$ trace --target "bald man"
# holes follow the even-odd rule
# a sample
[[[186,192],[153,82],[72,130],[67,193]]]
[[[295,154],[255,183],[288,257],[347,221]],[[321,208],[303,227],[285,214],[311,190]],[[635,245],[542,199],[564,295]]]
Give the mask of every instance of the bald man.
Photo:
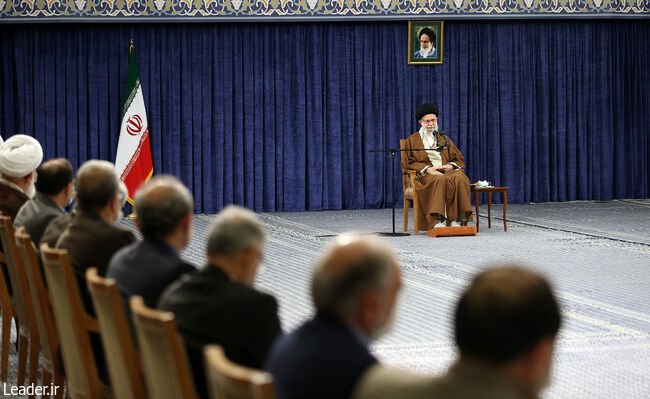
[[[266,237],[263,227],[254,213],[244,208],[230,205],[217,214],[208,234],[207,251],[207,264],[197,273],[187,273],[165,290],[158,304],[159,308],[174,313],[178,329],[184,339],[197,391],[202,398],[208,398],[202,350],[205,345],[217,344],[222,346],[228,359],[240,365],[260,369],[273,341],[281,332],[275,298],[254,288],[255,277],[261,263]]]
[[[195,267],[180,257],[180,253],[187,245],[191,236],[191,224],[193,209],[193,198],[187,188],[173,176],[161,175],[153,178],[139,189],[135,196],[136,224],[144,237],[143,241],[132,244],[119,250],[112,258],[108,267],[107,276],[116,280],[117,287],[125,298],[135,295],[142,296],[147,306],[155,308],[162,293],[168,286],[184,274],[196,271]]]
[[[40,143],[33,137],[21,134],[17,134],[7,139],[4,143],[0,144],[0,212],[14,220],[19,210],[36,193],[35,184],[37,176],[36,170],[43,158],[43,152]]]
[[[376,364],[377,360],[368,350],[369,343],[378,338],[390,328],[396,299],[401,286],[400,269],[392,251],[385,242],[376,237],[344,235],[336,239],[315,267],[311,285],[312,297],[316,310],[316,315],[292,333],[279,339],[275,344],[267,360],[266,368],[273,374],[278,399],[309,398],[313,399],[350,398],[359,379],[366,370]]]

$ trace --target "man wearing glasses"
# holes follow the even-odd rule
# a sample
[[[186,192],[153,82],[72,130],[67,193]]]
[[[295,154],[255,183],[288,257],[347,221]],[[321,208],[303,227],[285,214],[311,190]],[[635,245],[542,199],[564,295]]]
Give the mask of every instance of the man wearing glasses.
[[[416,118],[422,127],[408,138],[407,149],[426,149],[426,151],[406,151],[402,159],[402,169],[417,171],[417,177],[414,188],[417,193],[419,212],[413,216],[418,219],[418,224],[428,230],[439,227],[449,226],[456,227],[472,218],[472,210],[470,198],[470,187],[469,180],[464,172],[465,165],[463,155],[451,140],[442,132],[438,131],[438,117],[439,111],[436,105],[427,103],[418,107],[416,111]]]

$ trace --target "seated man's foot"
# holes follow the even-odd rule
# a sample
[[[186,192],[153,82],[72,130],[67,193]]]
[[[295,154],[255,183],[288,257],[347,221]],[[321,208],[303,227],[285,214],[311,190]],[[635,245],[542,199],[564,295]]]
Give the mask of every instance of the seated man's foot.
[[[461,222],[457,221],[452,221],[450,224],[451,227],[459,227],[461,226]]]
[[[446,222],[444,221],[439,221],[435,226],[434,224],[434,228],[437,228],[446,227]]]

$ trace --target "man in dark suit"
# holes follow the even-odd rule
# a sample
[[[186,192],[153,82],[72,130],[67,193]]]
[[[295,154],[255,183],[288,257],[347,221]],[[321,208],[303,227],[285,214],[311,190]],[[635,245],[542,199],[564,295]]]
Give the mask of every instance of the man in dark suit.
[[[113,164],[107,161],[91,160],[85,163],[79,168],[77,176],[77,214],[68,227],[58,239],[56,247],[68,251],[71,263],[77,279],[84,306],[90,314],[94,314],[92,303],[86,286],[85,273],[89,267],[96,267],[100,276],[105,276],[108,263],[117,250],[135,241],[135,236],[131,231],[115,224],[121,218],[123,202],[120,198],[120,184],[115,172]]]
[[[125,297],[136,295],[142,296],[147,306],[155,308],[162,293],[167,287],[185,273],[197,271],[195,267],[181,258],[178,252],[185,248],[191,236],[191,224],[193,208],[193,199],[187,188],[173,176],[156,176],[147,183],[136,193],[135,200],[136,217],[135,222],[145,239],[121,249],[112,257],[108,267],[107,276],[116,280],[117,287]]]
[[[253,286],[258,267],[261,263],[265,234],[261,224],[252,212],[236,206],[229,206],[216,216],[209,233],[207,247],[208,263],[201,271],[183,276],[162,294],[158,308],[174,312],[177,325],[186,345],[197,390],[202,397],[208,397],[203,364],[202,349],[204,345],[215,343],[223,346],[227,357],[233,362],[249,367],[260,368],[274,339],[281,333],[276,300],[271,296],[255,290]]]
[[[388,330],[391,325],[394,305],[401,285],[399,266],[389,246],[379,238],[349,235],[339,237],[316,266],[311,285],[313,301],[317,312],[315,317],[308,321],[292,333],[279,339],[273,346],[265,367],[273,376],[278,399],[329,399],[333,398],[342,399],[350,398],[356,385],[367,370],[378,363],[368,349],[368,344]]]
[[[38,179],[36,183],[36,194],[21,207],[14,222],[15,227],[24,226],[37,248],[46,227],[54,218],[65,213],[64,207],[70,204],[75,196],[75,192],[73,179],[74,173],[70,162],[62,157],[45,161],[38,169]]]

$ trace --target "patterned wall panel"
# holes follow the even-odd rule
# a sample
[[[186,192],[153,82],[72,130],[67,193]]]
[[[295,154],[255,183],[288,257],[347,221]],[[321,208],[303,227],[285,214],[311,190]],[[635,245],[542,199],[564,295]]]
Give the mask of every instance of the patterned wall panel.
[[[112,21],[124,20],[133,21],[203,20],[232,21],[257,20],[285,20],[388,19],[514,18],[524,17],[547,18],[586,16],[592,18],[605,17],[650,18],[650,0],[139,0],[0,0],[0,22],[50,22],[66,20],[89,20],[106,19]]]

